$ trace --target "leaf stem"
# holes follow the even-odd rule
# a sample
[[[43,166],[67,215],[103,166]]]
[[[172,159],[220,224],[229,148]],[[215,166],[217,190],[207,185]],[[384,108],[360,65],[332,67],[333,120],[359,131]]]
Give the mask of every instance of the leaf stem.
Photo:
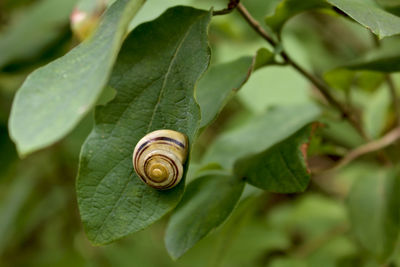
[[[310,73],[296,62],[283,50],[280,54],[287,64],[291,65],[295,69],[312,83],[331,105],[337,109],[341,113],[343,117],[348,119],[349,121],[358,132],[365,140],[369,140],[360,122],[356,116],[344,105],[335,98],[330,92],[331,90],[327,84],[317,77],[316,77]],[[255,31],[272,46],[276,48],[278,44],[275,41],[251,15],[245,7],[239,2],[236,7],[242,16]]]

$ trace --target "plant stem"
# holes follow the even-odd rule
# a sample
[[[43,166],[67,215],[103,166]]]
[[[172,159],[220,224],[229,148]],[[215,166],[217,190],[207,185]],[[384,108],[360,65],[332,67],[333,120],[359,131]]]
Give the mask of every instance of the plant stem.
[[[276,43],[261,26],[258,22],[258,21],[254,19],[245,7],[240,3],[238,3],[237,8],[238,12],[239,11],[242,16],[255,31],[268,42],[271,46],[276,47],[277,45]]]
[[[361,146],[353,150],[344,157],[333,169],[336,169],[342,167],[347,164],[359,157],[365,154],[380,150],[396,142],[400,137],[400,127],[397,127],[379,139],[372,141]]]
[[[344,105],[335,98],[330,92],[331,90],[327,84],[320,79],[314,76],[306,70],[296,62],[283,50],[280,54],[287,64],[291,65],[295,69],[312,83],[332,106],[336,108],[341,113],[343,117],[348,119],[349,121],[358,132],[365,140],[369,140],[369,139],[362,127],[361,124],[354,114]],[[236,7],[242,16],[255,31],[272,46],[276,49],[277,44],[261,26],[258,21],[254,19],[245,7],[239,2]]]
[[[230,13],[236,8],[239,3],[240,0],[230,0],[228,4],[227,8],[226,8],[222,10],[218,10],[213,12],[213,16],[229,14]]]

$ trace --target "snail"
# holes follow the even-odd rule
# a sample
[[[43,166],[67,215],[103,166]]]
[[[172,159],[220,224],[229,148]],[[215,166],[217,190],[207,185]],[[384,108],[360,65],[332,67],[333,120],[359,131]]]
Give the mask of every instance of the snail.
[[[186,159],[188,150],[188,140],[186,135],[176,131],[164,129],[162,130],[157,130],[147,134],[137,143],[133,153],[133,167],[138,175],[145,183],[154,188],[163,190],[172,188],[179,183],[183,175],[183,165]]]

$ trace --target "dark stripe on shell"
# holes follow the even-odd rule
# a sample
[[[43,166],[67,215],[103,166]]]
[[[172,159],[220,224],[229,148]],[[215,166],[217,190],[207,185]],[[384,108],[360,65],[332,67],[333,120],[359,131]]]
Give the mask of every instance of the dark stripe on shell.
[[[148,149],[150,146],[151,148],[151,146],[153,142],[151,143],[147,142],[148,144],[149,145],[143,148],[142,147],[141,145],[141,149],[143,150],[137,150],[135,155],[134,156],[134,161],[135,159],[134,166],[135,170],[138,170],[137,166],[139,158],[140,158],[144,151]],[[160,141],[162,142],[157,142],[157,144],[172,145],[173,145],[173,144],[166,142],[164,142]]]
[[[185,145],[177,140],[175,139],[174,139],[167,137],[158,137],[148,140],[141,145],[138,150],[139,151],[145,146],[149,143],[151,142],[160,140],[167,141],[174,143],[184,149],[185,147]]]

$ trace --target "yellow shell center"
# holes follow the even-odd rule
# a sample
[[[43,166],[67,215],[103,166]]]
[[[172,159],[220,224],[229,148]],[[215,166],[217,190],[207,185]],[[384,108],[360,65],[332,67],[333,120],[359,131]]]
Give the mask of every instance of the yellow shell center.
[[[150,168],[150,175],[151,179],[157,182],[161,182],[165,181],[168,177],[169,176],[168,171],[166,168],[166,167],[159,163],[154,163],[156,164],[152,164]]]

